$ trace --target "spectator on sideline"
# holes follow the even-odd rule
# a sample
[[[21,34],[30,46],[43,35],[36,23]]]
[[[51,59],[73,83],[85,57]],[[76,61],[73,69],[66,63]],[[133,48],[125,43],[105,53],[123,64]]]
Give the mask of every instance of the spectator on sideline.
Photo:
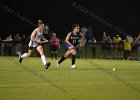
[[[82,34],[83,32],[83,35],[86,39],[86,34],[88,30],[85,25],[84,27],[83,25],[83,28],[82,26],[80,30],[81,32]]]
[[[115,45],[115,55],[114,55],[116,59],[120,59],[122,55],[122,47],[123,49],[121,42],[121,37],[117,34],[115,37],[115,41],[114,39]]]
[[[11,34],[4,40],[2,40],[6,42],[5,45],[5,52],[7,56],[12,56],[13,42],[12,44],[13,38],[12,40],[12,35]]]
[[[30,40],[30,35],[26,36],[24,33],[22,36],[22,54],[24,52],[28,52],[28,44]]]
[[[124,42],[124,54],[123,59],[128,60],[129,60],[130,56],[130,53],[132,48],[131,44],[132,46],[132,39],[131,41],[130,37],[127,36],[125,41]]]
[[[56,60],[57,58],[58,48],[60,48],[60,43],[58,38],[57,38],[55,33],[53,33],[50,41],[51,47],[51,58],[52,60],[54,55],[55,57]]]
[[[112,58],[112,46],[111,42],[112,44],[112,40],[110,36],[110,35],[107,36],[106,47],[107,53],[106,51],[107,55],[106,55],[108,59]]]
[[[103,32],[102,37],[102,46],[101,44],[102,48],[101,46],[102,53],[101,58],[106,58],[106,45],[107,37],[106,32]]]
[[[96,42],[97,42],[94,36],[93,36],[91,40],[88,42],[91,43],[91,48],[92,54],[92,58],[96,58]]]
[[[22,40],[18,33],[17,33],[14,38],[15,46],[15,50],[17,55],[21,54],[21,42]]]

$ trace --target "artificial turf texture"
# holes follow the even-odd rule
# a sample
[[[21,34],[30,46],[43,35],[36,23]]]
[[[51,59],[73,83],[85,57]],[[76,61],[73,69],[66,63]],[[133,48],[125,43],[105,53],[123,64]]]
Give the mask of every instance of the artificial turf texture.
[[[51,64],[50,68],[46,70],[43,65],[41,59],[38,57],[25,58],[21,64],[18,61],[18,57],[0,57],[0,100],[139,100],[140,98],[140,66],[138,65],[138,61],[134,61],[112,60],[90,59],[77,59],[76,61],[77,69],[72,69],[70,68],[71,64],[71,59],[67,59],[62,63],[60,68],[58,70],[56,67],[56,60],[54,59],[52,60],[49,58],[46,59],[51,62]],[[115,68],[116,70],[114,71],[111,69]]]

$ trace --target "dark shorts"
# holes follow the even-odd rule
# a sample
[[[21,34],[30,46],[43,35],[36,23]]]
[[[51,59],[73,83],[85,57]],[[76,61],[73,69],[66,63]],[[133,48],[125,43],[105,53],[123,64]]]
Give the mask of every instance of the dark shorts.
[[[66,50],[69,50],[70,45],[68,44],[65,45]]]
[[[51,46],[51,51],[57,51],[58,50],[58,46],[52,45]]]
[[[28,47],[29,50],[33,50],[33,49],[38,47],[39,45],[38,45],[35,47],[31,47],[33,46]],[[41,43],[40,45],[43,46]]]

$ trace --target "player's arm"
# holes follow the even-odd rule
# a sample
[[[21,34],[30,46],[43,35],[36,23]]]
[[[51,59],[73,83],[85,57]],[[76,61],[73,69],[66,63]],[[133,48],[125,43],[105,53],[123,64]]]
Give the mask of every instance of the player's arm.
[[[48,41],[42,34],[42,40],[46,42],[48,42]]]
[[[60,47],[60,40],[58,39],[57,40],[59,49]]]
[[[31,35],[31,41],[32,41],[39,44],[41,41],[35,38],[36,34],[38,33],[36,32],[38,31],[34,30]]]
[[[138,36],[133,44],[134,46],[136,43],[140,38],[140,33],[139,36]]]
[[[53,38],[51,38],[50,41],[51,43],[53,40]]]
[[[80,44],[79,44],[81,47],[84,42],[84,37],[82,33],[80,33]]]
[[[74,46],[70,43],[69,39],[70,40],[71,33],[68,33],[68,34],[65,40],[67,44],[69,44],[73,49]]]

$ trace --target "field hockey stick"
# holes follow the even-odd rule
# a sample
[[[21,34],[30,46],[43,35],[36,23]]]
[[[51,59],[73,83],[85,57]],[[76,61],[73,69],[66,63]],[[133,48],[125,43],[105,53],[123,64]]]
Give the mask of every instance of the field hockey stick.
[[[42,41],[36,46],[41,45],[42,45],[48,42],[46,41]]]
[[[40,44],[44,44],[48,42],[46,41],[42,41],[38,44],[42,45]]]

